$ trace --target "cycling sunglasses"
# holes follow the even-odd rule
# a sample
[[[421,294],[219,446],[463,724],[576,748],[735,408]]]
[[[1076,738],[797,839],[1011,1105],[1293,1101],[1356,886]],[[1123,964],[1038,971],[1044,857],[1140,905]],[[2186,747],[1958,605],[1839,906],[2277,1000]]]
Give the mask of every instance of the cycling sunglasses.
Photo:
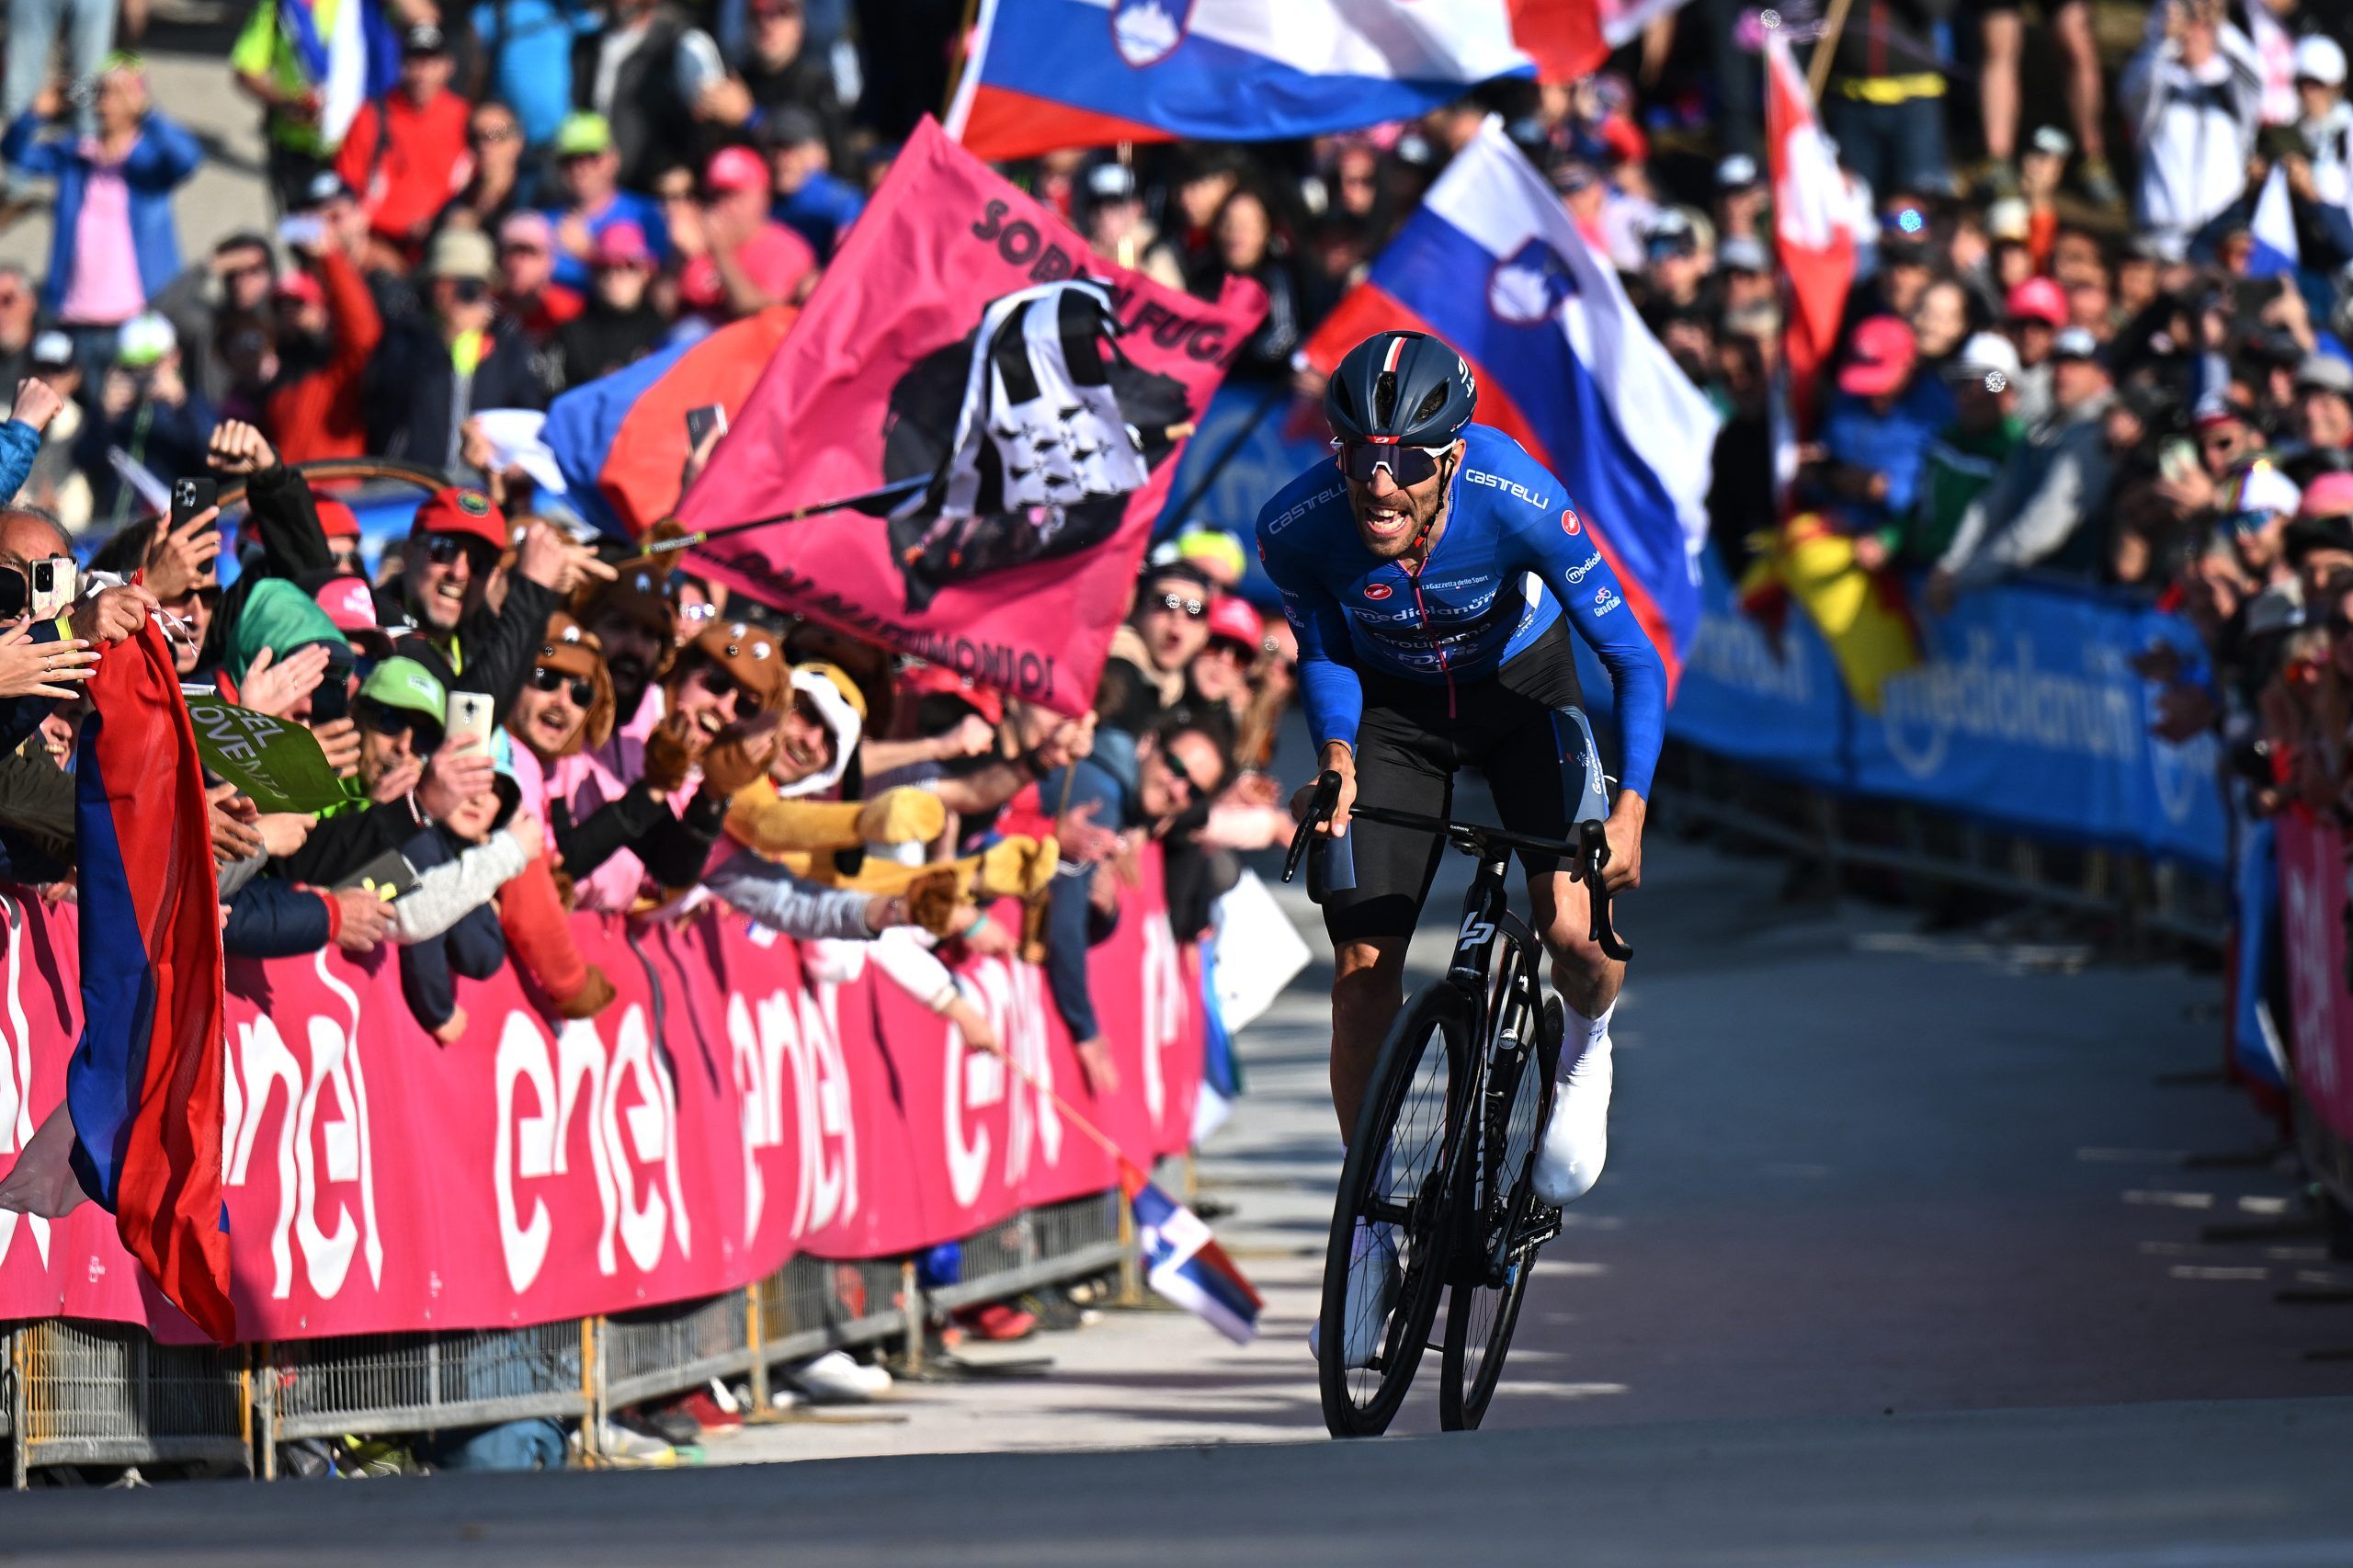
[[[1426,482],[1438,472],[1439,460],[1450,449],[1336,441],[1332,442],[1337,465],[1347,478],[1358,483],[1370,483],[1377,470],[1387,467],[1394,483],[1404,488]]]
[[[567,677],[562,671],[543,666],[534,667],[529,682],[536,690],[545,693],[553,693],[565,688],[568,683],[570,699],[574,706],[584,710],[592,707],[596,688],[589,680]]]

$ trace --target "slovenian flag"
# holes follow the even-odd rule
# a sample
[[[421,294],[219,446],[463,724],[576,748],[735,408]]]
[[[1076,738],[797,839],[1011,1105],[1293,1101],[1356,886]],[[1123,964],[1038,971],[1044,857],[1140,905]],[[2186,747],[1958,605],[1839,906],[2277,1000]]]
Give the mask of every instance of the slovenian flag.
[[[1469,361],[1478,381],[1477,421],[1506,432],[1564,483],[1674,681],[1700,617],[1699,554],[1708,537],[1707,500],[1719,415],[1640,319],[1608,262],[1594,255],[1552,187],[1491,119],[1452,162],[1369,273],[1305,345],[1304,355],[1328,375],[1350,347],[1381,329],[1413,329],[1438,335]]]
[[[600,530],[619,538],[639,538],[677,506],[682,469],[690,449],[684,420],[688,410],[715,403],[726,409],[731,421],[741,409],[800,312],[795,306],[780,304],[730,324],[688,346],[670,347],[562,394],[551,404],[540,433],[567,484],[566,500]]]
[[[122,1242],[165,1294],[219,1343],[236,1336],[222,1200],[224,982],[218,887],[201,767],[172,654],[159,626],[151,619],[135,636],[107,649],[87,688],[91,710],[78,738],[75,775],[80,968],[85,1028],[67,1068],[66,1099],[76,1141],[73,1166],[89,1196],[116,1214]]]
[[[1207,1224],[1153,1184],[1138,1167],[1121,1161],[1121,1184],[1131,1209],[1149,1285],[1164,1297],[1195,1313],[1237,1345],[1254,1339],[1262,1300],[1215,1240]]]
[[[947,119],[949,133],[983,159],[1023,158],[1062,148],[1177,139],[1239,141],[1304,138],[1411,118],[1460,99],[1477,83],[1506,76],[1566,83],[1597,68],[1608,54],[1597,0],[983,0],[972,44]]]

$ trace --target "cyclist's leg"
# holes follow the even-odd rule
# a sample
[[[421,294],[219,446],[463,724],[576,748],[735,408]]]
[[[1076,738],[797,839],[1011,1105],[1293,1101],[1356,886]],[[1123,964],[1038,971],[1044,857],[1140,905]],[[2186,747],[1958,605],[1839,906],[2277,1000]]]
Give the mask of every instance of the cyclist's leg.
[[[1566,1013],[1553,1113],[1547,1125],[1534,1180],[1540,1197],[1556,1205],[1583,1195],[1597,1178],[1607,1153],[1607,1116],[1613,1079],[1608,1027],[1626,966],[1609,958],[1590,939],[1588,894],[1583,882],[1552,857],[1521,856],[1528,876],[1532,925],[1552,959],[1552,978]],[[1584,779],[1565,774],[1584,746],[1559,711],[1577,700],[1573,652],[1564,642],[1539,642],[1501,673],[1523,705],[1520,720],[1482,758],[1504,825],[1532,835],[1566,838]]]
[[[1322,892],[1322,909],[1335,953],[1331,1084],[1343,1141],[1352,1134],[1362,1096],[1387,1034],[1403,1005],[1403,980],[1406,952],[1442,848],[1438,836],[1358,819],[1348,827],[1357,884],[1352,891]],[[1421,710],[1421,693],[1370,691],[1359,730],[1356,765],[1358,799],[1394,810],[1443,817],[1451,803],[1452,766],[1444,734]]]

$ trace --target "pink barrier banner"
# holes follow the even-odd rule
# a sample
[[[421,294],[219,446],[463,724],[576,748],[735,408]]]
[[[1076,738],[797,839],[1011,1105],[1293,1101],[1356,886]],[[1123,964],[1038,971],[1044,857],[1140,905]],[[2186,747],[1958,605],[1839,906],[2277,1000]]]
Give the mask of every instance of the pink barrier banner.
[[[1112,1163],[996,1056],[966,1050],[953,1028],[863,959],[863,944],[798,945],[715,907],[674,926],[574,916],[582,950],[613,980],[619,998],[592,1021],[548,1020],[509,974],[460,987],[471,1028],[455,1045],[439,1046],[409,1016],[392,951],[230,963],[224,1166],[239,1335],[244,1340],[520,1325],[716,1294],[766,1275],[801,1250],[844,1258],[898,1253],[963,1236],[1027,1208],[1114,1187]],[[1089,969],[1120,1078],[1115,1093],[1091,1096],[1035,966],[990,959],[961,965],[959,978],[1022,1065],[1141,1158],[1184,1149],[1202,1065],[1197,966],[1170,935],[1156,854]],[[0,1172],[59,1101],[79,1022],[74,913],[7,892],[0,1044]],[[202,1335],[146,1284],[103,1210],[86,1204],[60,1222],[0,1211],[0,1319],[70,1316],[143,1323],[167,1342]]]
[[[2293,1066],[2300,1093],[2340,1138],[2353,1139],[2353,989],[2348,989],[2345,842],[2337,827],[2292,810],[2276,819],[2276,839],[2280,877],[2281,933],[2293,1015]]]

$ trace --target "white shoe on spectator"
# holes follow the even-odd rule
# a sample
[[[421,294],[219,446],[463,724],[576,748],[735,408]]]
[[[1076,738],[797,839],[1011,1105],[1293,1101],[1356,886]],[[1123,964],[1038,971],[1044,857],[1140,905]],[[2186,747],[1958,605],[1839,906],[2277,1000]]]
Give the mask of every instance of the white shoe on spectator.
[[[677,1458],[676,1450],[668,1442],[608,1419],[599,1424],[599,1448],[604,1459],[619,1464],[652,1467],[660,1467],[675,1464]]]
[[[792,1410],[806,1406],[810,1402],[801,1392],[788,1382],[780,1382],[772,1388],[769,1399],[770,1407],[777,1410]]]
[[[844,1351],[835,1348],[788,1371],[787,1376],[793,1385],[815,1403],[861,1403],[872,1400],[892,1386],[891,1375],[884,1369],[861,1365]]]
[[[1346,1304],[1345,1364],[1350,1368],[1366,1367],[1381,1347],[1399,1281],[1395,1252],[1385,1233],[1375,1231],[1358,1220],[1354,1236]],[[1320,1360],[1320,1318],[1310,1326],[1310,1352]]]
[[[1608,1147],[1608,1114],[1614,1077],[1608,1024],[1613,1007],[1590,1023],[1572,1010],[1567,1011],[1563,1054],[1565,1064],[1557,1084],[1554,1107],[1545,1129],[1533,1175],[1533,1188],[1540,1201],[1558,1207],[1574,1201],[1590,1190],[1604,1169]]]

